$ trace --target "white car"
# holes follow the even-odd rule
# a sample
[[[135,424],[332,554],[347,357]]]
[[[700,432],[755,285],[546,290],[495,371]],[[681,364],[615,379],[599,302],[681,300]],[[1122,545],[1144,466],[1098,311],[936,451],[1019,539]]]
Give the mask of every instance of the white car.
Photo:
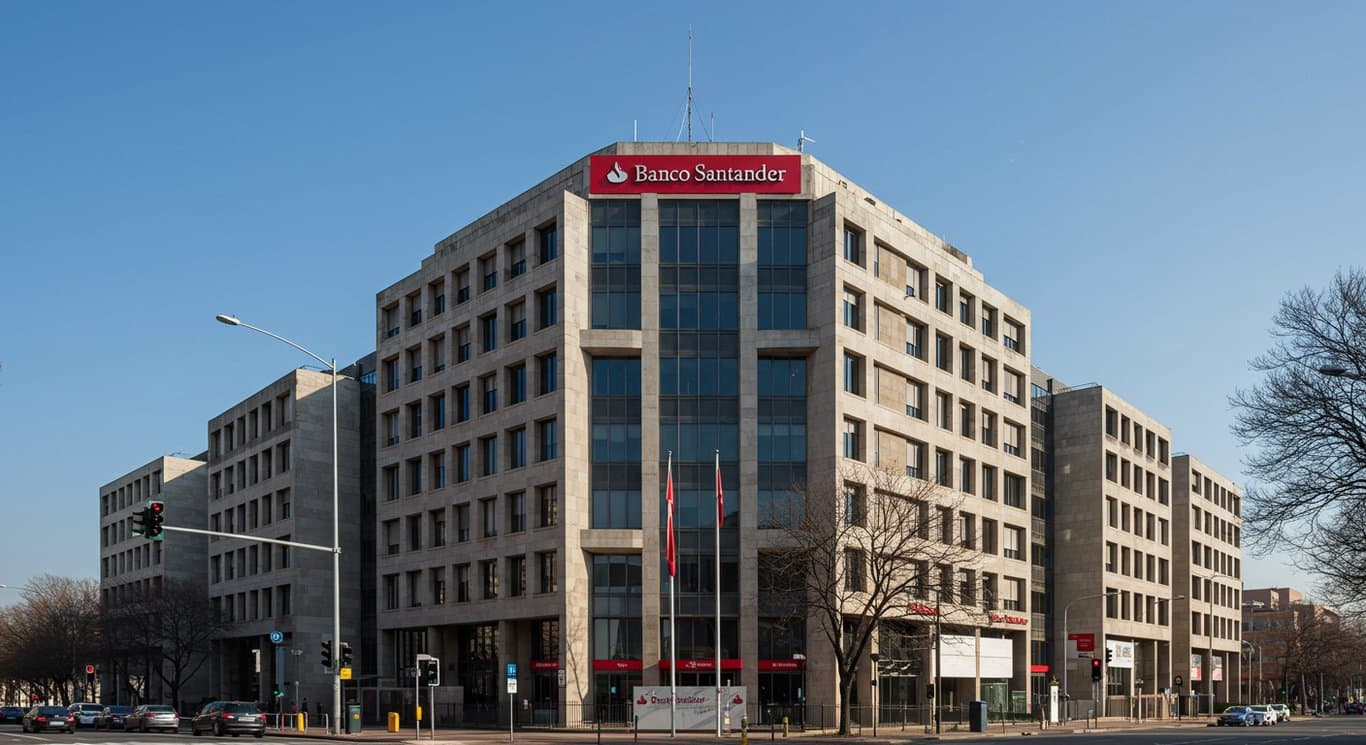
[[[1270,710],[1276,714],[1279,722],[1290,722],[1291,713],[1289,707],[1283,703],[1279,704],[1269,704],[1268,706]]]
[[[97,725],[99,717],[103,714],[103,705],[92,703],[74,703],[69,706],[70,713],[75,716],[77,727],[93,727]]]
[[[1279,718],[1278,714],[1267,705],[1253,705],[1248,707],[1257,719],[1256,724],[1267,726],[1275,725]]]

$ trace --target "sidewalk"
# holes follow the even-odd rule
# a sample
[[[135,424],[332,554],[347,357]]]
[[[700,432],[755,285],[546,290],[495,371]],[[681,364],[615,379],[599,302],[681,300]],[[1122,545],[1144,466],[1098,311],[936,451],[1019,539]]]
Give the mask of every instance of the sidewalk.
[[[799,739],[801,745],[830,745],[854,742],[869,745],[945,740],[1014,737],[1029,734],[1080,734],[1099,731],[1203,728],[1214,723],[1212,719],[1166,719],[1137,721],[1120,718],[1103,718],[1097,722],[1074,721],[1041,729],[1037,722],[1010,724],[992,723],[986,732],[970,732],[965,728],[927,734],[923,725],[907,725],[904,730],[897,724],[879,727],[875,737],[871,727],[852,727],[849,737],[839,737],[834,729],[800,731],[792,730],[785,739],[780,729],[750,729],[748,738],[753,745]],[[600,741],[614,745],[665,745],[682,741],[690,745],[738,745],[740,734],[738,729],[719,739],[711,732],[680,732],[673,738],[666,732],[642,732],[638,735],[628,729],[613,727],[600,730],[592,728],[555,729],[545,728],[517,729],[511,741],[528,745],[546,745],[557,743],[595,744]],[[419,744],[432,742],[430,730],[423,728],[420,738],[411,722],[397,733],[389,733],[381,726],[366,726],[361,733],[352,735],[329,735],[323,728],[310,728],[305,731],[267,729],[267,735],[349,741],[368,744],[389,743]],[[443,745],[491,745],[510,742],[508,729],[474,728],[437,728],[434,739]]]

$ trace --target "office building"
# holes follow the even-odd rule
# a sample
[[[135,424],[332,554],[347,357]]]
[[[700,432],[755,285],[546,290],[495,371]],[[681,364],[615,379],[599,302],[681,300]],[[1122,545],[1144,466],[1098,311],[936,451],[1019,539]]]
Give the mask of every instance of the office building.
[[[158,542],[133,534],[136,514],[142,512],[151,501],[161,501],[173,519],[191,525],[201,525],[205,516],[206,453],[194,457],[162,456],[100,487],[100,597],[103,608],[117,618],[126,607],[156,608],[155,599],[167,589],[203,593],[206,544],[205,537],[167,531]],[[102,703],[117,704],[165,701],[171,699],[164,677],[155,670],[161,664],[151,659],[136,634],[120,635],[127,644],[111,637],[98,671]],[[182,687],[182,698],[197,698],[207,693],[207,675],[196,675]],[[164,666],[165,677],[175,677]]]
[[[877,634],[879,698],[886,705],[923,705],[933,671],[928,639],[935,626],[958,639],[940,672],[943,705],[986,697],[996,708],[1020,700],[1030,685],[1032,628],[1029,428],[1030,314],[991,285],[967,256],[806,153],[758,143],[617,143],[570,165],[440,242],[416,272],[377,293],[378,640],[381,708],[410,691],[417,654],[440,657],[443,683],[436,692],[438,721],[506,718],[505,666],[520,669],[519,694],[537,722],[579,717],[580,708],[627,707],[633,686],[668,683],[668,601],[662,502],[668,455],[672,451],[679,570],[675,652],[679,685],[711,685],[719,643],[723,678],[748,687],[756,705],[836,705],[834,658],[813,620],[793,622],[764,605],[766,555],[782,546],[780,517],[797,498],[793,483],[832,484],[858,466],[885,469],[938,485],[951,540],[974,555],[961,565],[925,567],[924,597],[887,621]],[[726,494],[721,549],[721,639],[714,639],[714,458],[717,451]],[[869,692],[873,666],[865,660],[855,691]],[[850,481],[839,494],[854,501],[867,484]]]

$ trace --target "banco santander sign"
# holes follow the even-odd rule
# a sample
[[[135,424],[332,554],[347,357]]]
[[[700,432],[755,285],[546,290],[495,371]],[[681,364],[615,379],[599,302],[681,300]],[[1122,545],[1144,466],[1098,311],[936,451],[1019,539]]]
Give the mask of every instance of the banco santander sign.
[[[590,192],[597,194],[733,194],[737,193],[796,194],[801,192],[801,155],[599,155],[590,157]]]

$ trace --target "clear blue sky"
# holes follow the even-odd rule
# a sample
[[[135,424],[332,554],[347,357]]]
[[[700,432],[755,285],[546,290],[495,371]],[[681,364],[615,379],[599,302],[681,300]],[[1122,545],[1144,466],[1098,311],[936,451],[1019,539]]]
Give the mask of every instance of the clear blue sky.
[[[214,323],[226,311],[349,362],[373,347],[374,292],[415,270],[434,242],[593,149],[624,138],[675,140],[683,117],[688,24],[693,24],[698,133],[714,114],[716,139],[794,142],[803,127],[816,141],[809,151],[971,255],[990,282],[1033,309],[1034,361],[1070,383],[1101,382],[1173,428],[1175,445],[1241,481],[1241,452],[1229,432],[1229,391],[1252,380],[1246,361],[1268,345],[1269,318],[1287,288],[1324,285],[1339,266],[1366,263],[1363,122],[1366,7],[1359,3],[736,3],[667,4],[8,2],[0,4],[0,464],[0,581],[18,585],[36,573],[97,574],[98,487],[161,454],[204,450],[207,419],[306,360],[280,344]],[[1248,585],[1307,584],[1276,560],[1248,562]]]

